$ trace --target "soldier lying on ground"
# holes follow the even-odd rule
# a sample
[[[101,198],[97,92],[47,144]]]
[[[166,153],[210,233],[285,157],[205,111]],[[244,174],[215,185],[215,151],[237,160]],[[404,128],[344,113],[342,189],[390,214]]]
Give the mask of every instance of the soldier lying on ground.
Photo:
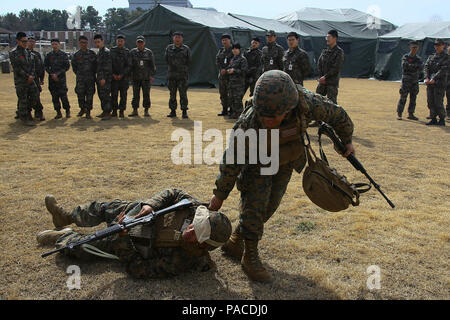
[[[45,201],[47,209],[53,217],[53,223],[58,230],[46,230],[37,235],[37,242],[42,245],[55,245],[59,248],[83,239],[84,235],[76,232],[69,228],[61,229],[73,223],[80,227],[94,227],[105,221],[108,225],[120,223],[127,217],[138,218],[170,206],[179,202],[184,199],[190,200],[194,205],[189,208],[169,213],[156,219],[154,223],[133,228],[127,233],[117,234],[104,239],[91,242],[88,247],[96,251],[101,249],[100,256],[109,257],[121,261],[126,267],[127,272],[133,277],[142,279],[171,277],[189,271],[207,271],[215,268],[214,262],[210,259],[209,252],[224,244],[231,235],[231,224],[227,217],[222,213],[210,211],[197,200],[181,190],[169,189],[163,191],[149,200],[132,202],[119,200],[108,202],[95,201],[85,206],[79,206],[69,212],[58,205],[56,199],[52,196],[46,196]],[[76,258],[91,260],[95,257],[85,248],[77,247],[71,250],[64,250],[63,254]]]

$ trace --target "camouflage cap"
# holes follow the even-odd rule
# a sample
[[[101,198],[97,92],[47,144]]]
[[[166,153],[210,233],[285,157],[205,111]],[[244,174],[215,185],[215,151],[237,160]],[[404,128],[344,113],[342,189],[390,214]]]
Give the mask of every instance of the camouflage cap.
[[[220,212],[210,211],[209,219],[211,230],[210,239],[217,243],[224,243],[228,240],[231,235],[232,231],[232,227],[231,223],[227,217],[227,216]],[[210,251],[216,248],[215,246],[208,245]]]
[[[144,42],[145,40],[144,36],[138,36],[136,40],[138,42]]]
[[[412,40],[414,41],[410,41],[409,44],[410,47],[418,47],[419,45],[418,41]]]
[[[266,32],[266,36],[276,36],[276,34],[274,30],[269,30]]]
[[[434,45],[445,45],[445,41],[444,43],[443,39],[436,39],[434,43]]]
[[[299,97],[297,89],[291,77],[285,72],[278,70],[272,70],[264,73],[258,80],[256,84],[253,99],[253,104],[257,113],[261,116],[274,118],[282,115],[288,112],[297,106]]]

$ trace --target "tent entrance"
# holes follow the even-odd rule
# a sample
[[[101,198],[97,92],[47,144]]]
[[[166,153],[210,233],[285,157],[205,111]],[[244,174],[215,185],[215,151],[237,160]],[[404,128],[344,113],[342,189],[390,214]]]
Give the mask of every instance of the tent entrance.
[[[165,60],[164,54],[167,47],[171,42],[170,35],[169,33],[145,33],[144,36],[146,40],[147,47],[153,51],[155,61],[155,65],[158,66],[156,72],[155,78],[155,82],[165,85],[167,84],[167,64]]]

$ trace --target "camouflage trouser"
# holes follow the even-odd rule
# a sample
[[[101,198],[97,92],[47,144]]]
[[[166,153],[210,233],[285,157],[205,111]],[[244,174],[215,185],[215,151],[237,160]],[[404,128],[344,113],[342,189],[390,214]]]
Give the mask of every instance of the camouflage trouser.
[[[177,89],[179,91],[180,99],[180,104],[181,110],[188,110],[188,99],[187,95],[188,85],[188,79],[186,78],[169,78],[168,81],[168,88],[170,92],[169,107],[174,112],[177,108],[177,101],[176,97],[177,93]]]
[[[410,95],[410,101],[408,109],[408,113],[412,115],[415,111],[416,105],[416,99],[419,92],[419,86],[417,82],[413,83],[403,82],[399,92],[400,94],[400,99],[398,103],[397,110],[398,113],[401,114],[403,113],[405,105],[407,100],[408,94]]]
[[[338,86],[326,85],[320,84],[317,86],[316,93],[317,93],[323,96],[327,96],[333,103],[337,104],[338,88]]]
[[[39,91],[34,82],[32,84],[21,86],[16,86],[16,92],[18,99],[18,109],[17,113],[20,119],[26,119],[30,113],[32,109],[36,110],[38,102],[39,95]]]
[[[450,84],[449,84],[446,89],[447,105],[446,107],[447,117],[450,117]],[[448,82],[450,82],[450,78],[449,76]]]
[[[249,91],[250,96],[253,96],[255,86],[258,79],[257,75],[247,75],[245,83],[244,96],[245,94],[250,87],[250,93]]]
[[[78,101],[80,109],[91,110],[92,110],[93,106],[93,99],[95,92],[95,81],[90,80],[92,81],[80,79],[76,82],[75,94],[76,92],[78,99]]]
[[[220,76],[219,79],[219,88],[220,98],[223,110],[227,112],[230,107],[231,107],[231,103],[229,95],[229,84],[230,86],[229,78],[228,76],[222,77],[224,76]]]
[[[101,107],[103,112],[111,112],[111,81],[109,80],[110,81],[107,80],[103,87],[101,86],[100,85],[98,79],[97,82],[97,89],[99,98],[101,102]]]
[[[61,104],[62,102],[62,106],[66,111],[70,110],[70,106],[67,94],[68,90],[67,87],[66,82],[61,80],[58,82],[52,81],[54,80],[49,80],[49,90],[52,96],[52,100],[54,107],[55,110],[57,111],[61,110]]]
[[[143,100],[143,105],[144,109],[148,109],[151,107],[150,92],[151,88],[151,84],[149,80],[134,80],[133,83],[133,94],[132,105],[133,109],[137,109],[139,108],[140,100],[140,92],[142,88]]]
[[[430,113],[431,118],[435,118],[439,115],[440,119],[444,119],[445,117],[445,111],[443,102],[446,88],[442,87],[437,87],[433,85],[428,85],[427,88],[427,93],[428,105],[430,109],[431,115]]]
[[[128,79],[124,78],[120,80],[112,80],[111,87],[112,111],[113,110],[124,110],[126,109],[127,99],[127,94],[129,86],[129,82]],[[120,93],[120,104],[118,101],[119,95],[119,91]]]
[[[228,88],[228,94],[230,101],[230,109],[231,114],[235,115],[239,115],[242,113],[243,109],[243,105],[242,100],[245,93],[244,88],[245,90],[245,83],[244,81],[240,81],[230,80]]]
[[[126,201],[119,200],[115,200],[111,202],[99,202],[95,201],[85,206],[79,206],[72,210],[71,215],[76,225],[80,227],[93,227],[105,222],[109,226],[122,211],[128,211],[140,202],[135,202],[131,203]],[[136,253],[129,236],[119,236],[118,234],[99,240],[91,242],[89,244],[107,253],[113,254],[119,257],[122,261],[126,261],[130,256]],[[81,240],[85,235],[72,231],[61,236],[56,243],[56,247],[58,248],[77,241]],[[90,260],[95,259],[95,256],[86,252],[80,247],[73,250],[64,251],[64,254],[72,257]]]
[[[272,176],[264,176],[260,174],[260,167],[255,165],[249,165],[245,166],[240,175],[237,182],[237,188],[241,191],[240,210],[240,217],[238,229],[245,239],[254,240],[261,240],[263,233],[264,223],[268,221],[277,209],[285,193],[293,171],[293,164],[280,166],[278,173]]]

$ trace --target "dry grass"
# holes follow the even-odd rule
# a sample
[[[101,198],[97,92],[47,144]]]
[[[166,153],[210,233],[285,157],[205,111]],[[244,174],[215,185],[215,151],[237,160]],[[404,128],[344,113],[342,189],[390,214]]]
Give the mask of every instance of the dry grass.
[[[218,167],[205,165],[175,166],[170,159],[171,148],[177,143],[170,141],[171,132],[177,128],[193,129],[193,119],[203,121],[203,129],[218,128],[223,131],[232,126],[232,122],[217,117],[219,99],[217,89],[193,89],[189,91],[191,120],[166,119],[168,95],[167,88],[152,88],[152,118],[125,119],[106,122],[82,119],[52,120],[54,113],[47,87],[42,96],[47,120],[34,128],[25,128],[13,119],[16,106],[12,75],[1,75],[0,79],[0,220],[2,249],[0,255],[0,299],[325,299],[449,299],[449,228],[450,170],[448,164],[450,149],[448,142],[449,128],[427,127],[423,123],[426,115],[425,87],[421,87],[417,110],[421,122],[397,121],[395,115],[399,84],[366,80],[344,79],[341,86],[340,101],[352,117],[356,126],[354,142],[360,159],[398,207],[393,211],[375,191],[362,196],[362,204],[345,212],[334,214],[324,212],[311,204],[301,189],[301,175],[294,174],[286,195],[278,211],[265,227],[265,234],[260,246],[262,258],[276,280],[269,285],[251,283],[242,272],[239,264],[222,257],[218,251],[212,254],[219,268],[217,273],[189,274],[175,279],[145,282],[131,280],[118,263],[106,261],[91,263],[74,261],[61,256],[42,259],[39,255],[48,248],[38,247],[35,237],[38,232],[52,227],[50,216],[46,212],[43,200],[46,194],[52,193],[68,208],[96,199],[134,199],[147,197],[167,187],[179,187],[206,202],[211,196]],[[382,269],[381,290],[369,291],[366,286],[366,268],[376,264]],[[68,291],[66,268],[72,264],[79,264],[82,272],[81,290]],[[355,182],[363,177],[332,152],[328,145],[327,150],[333,164]],[[222,210],[236,223],[239,194],[235,189]],[[69,96],[74,114],[78,111],[74,89],[74,77],[69,75]],[[316,82],[306,81],[306,87],[313,90]],[[191,290],[194,284],[200,283],[201,290]],[[100,111],[99,103],[96,97],[94,111]]]

